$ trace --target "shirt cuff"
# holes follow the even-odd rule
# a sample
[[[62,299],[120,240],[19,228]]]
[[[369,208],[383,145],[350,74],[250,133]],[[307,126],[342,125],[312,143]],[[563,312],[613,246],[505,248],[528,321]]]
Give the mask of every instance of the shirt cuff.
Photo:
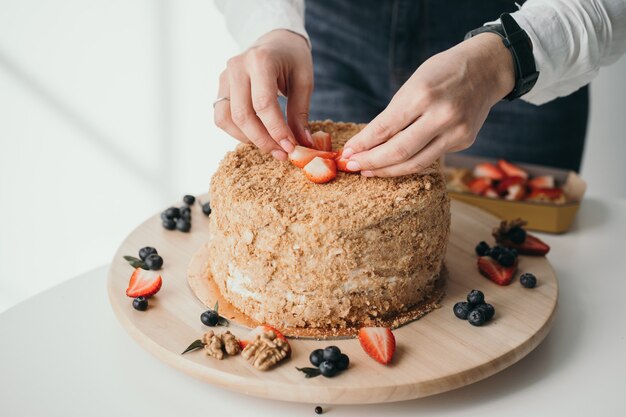
[[[561,21],[562,17],[555,8],[537,2],[527,4],[519,10],[510,14],[520,27],[526,32],[532,43],[536,68],[539,73],[538,79],[532,89],[527,93],[520,97],[521,100],[537,105],[544,104],[557,98],[571,94],[590,81],[596,75],[597,71],[591,71],[579,75],[569,74],[565,71],[559,71],[559,65],[564,65],[572,44],[571,34],[568,35]],[[500,19],[485,23],[487,25],[500,23]]]
[[[519,98],[532,104],[539,105],[546,103],[561,96],[566,96],[580,88],[580,80],[574,80],[570,79],[565,82],[560,83],[557,78],[558,74],[555,68],[558,62],[563,60],[563,56],[567,55],[571,43],[571,39],[565,39],[565,33],[558,14],[555,10],[547,7],[539,13],[522,9],[511,14],[518,24],[528,35],[532,43],[536,67],[539,74],[537,81],[531,90]],[[593,76],[588,74],[590,81]]]
[[[303,10],[299,10],[297,5],[286,3],[281,4],[281,7],[267,7],[270,3],[258,2],[260,7],[255,7],[245,18],[237,20],[236,27],[229,28],[239,46],[243,50],[248,48],[256,42],[260,37],[269,32],[274,30],[281,29],[288,30],[301,36],[305,39],[310,50],[311,46],[309,37],[304,26]],[[230,23],[235,20],[229,19]]]

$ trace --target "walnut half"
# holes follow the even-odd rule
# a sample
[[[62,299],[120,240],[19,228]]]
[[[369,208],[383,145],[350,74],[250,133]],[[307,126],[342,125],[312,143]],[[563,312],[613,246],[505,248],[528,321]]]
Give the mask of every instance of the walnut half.
[[[223,348],[223,344],[221,336],[214,333],[213,330],[210,330],[203,335],[202,340],[205,345],[204,348],[206,354],[213,357],[221,360],[224,356]]]
[[[222,340],[224,347],[225,352],[229,355],[236,355],[241,352],[241,347],[239,342],[237,338],[227,330],[222,335]]]
[[[290,350],[290,346],[285,340],[276,337],[276,334],[271,330],[256,336],[255,340],[247,345],[242,352],[242,356],[251,362],[255,368],[264,371],[268,369],[286,357]]]
[[[238,341],[236,337],[228,331],[221,334],[215,334],[212,329],[204,334],[201,341],[205,344],[204,349],[207,355],[211,356],[220,360],[224,358],[224,353],[231,355],[235,355],[239,353],[241,349]]]

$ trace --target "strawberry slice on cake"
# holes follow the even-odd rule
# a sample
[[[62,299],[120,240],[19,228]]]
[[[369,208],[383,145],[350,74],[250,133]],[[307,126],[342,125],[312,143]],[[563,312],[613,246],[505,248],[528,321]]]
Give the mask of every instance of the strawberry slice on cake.
[[[318,156],[309,162],[303,169],[304,172],[307,178],[311,181],[318,184],[324,184],[334,179],[337,174],[337,167],[334,159],[326,159]]]
[[[356,171],[348,169],[347,164],[349,160],[348,159],[343,157],[343,148],[341,148],[337,153],[335,160],[337,166],[337,170],[344,172],[351,173],[357,173],[360,171]]]
[[[322,131],[317,131],[311,135],[313,143],[313,148],[322,151],[332,151],[332,143],[331,136],[329,133]]]
[[[289,154],[288,158],[294,166],[299,168],[303,168],[316,157],[327,159],[333,159],[337,156],[335,152],[322,151],[315,149],[308,148],[303,146],[298,145],[294,147],[294,151]]]

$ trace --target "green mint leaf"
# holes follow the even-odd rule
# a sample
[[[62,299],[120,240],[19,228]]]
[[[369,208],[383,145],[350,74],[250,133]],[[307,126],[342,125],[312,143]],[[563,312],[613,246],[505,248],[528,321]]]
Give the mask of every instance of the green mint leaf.
[[[199,339],[197,339],[188,346],[181,354],[181,355],[191,351],[199,349],[205,346],[205,344]]]
[[[296,367],[297,370],[304,373],[305,374],[305,378],[312,378],[321,375],[321,371],[317,368],[307,367],[300,368]]]
[[[123,256],[123,257],[132,267],[136,268],[149,269],[145,263],[140,259],[130,256]]]

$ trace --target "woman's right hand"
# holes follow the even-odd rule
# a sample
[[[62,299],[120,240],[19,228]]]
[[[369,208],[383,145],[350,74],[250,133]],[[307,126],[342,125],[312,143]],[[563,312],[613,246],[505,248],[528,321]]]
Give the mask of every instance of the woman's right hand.
[[[220,74],[218,97],[227,97],[231,100],[223,100],[215,104],[214,119],[216,125],[235,138],[244,143],[252,142],[263,152],[271,153],[277,160],[285,160],[296,144],[311,146],[310,135],[307,129],[310,97],[313,87],[313,70],[311,52],[305,39],[298,34],[285,30],[274,30],[264,35],[251,47],[241,54],[228,59],[227,68]],[[278,100],[279,91],[288,98],[287,105],[287,122],[285,122]]]

